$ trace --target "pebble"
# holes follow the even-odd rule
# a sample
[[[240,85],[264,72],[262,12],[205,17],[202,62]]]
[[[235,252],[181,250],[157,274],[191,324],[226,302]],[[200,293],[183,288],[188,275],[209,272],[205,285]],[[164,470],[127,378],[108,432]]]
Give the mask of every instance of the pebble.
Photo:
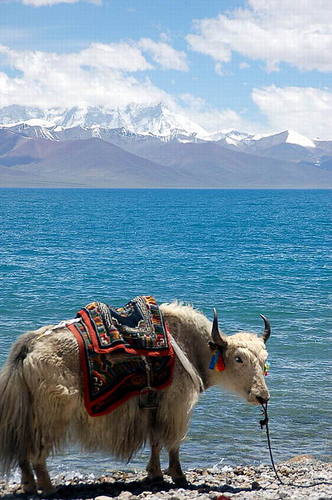
[[[167,475],[163,483],[152,485],[140,483],[145,478],[145,472],[137,470],[133,472],[111,471],[97,479],[91,476],[83,477],[79,474],[75,475],[69,480],[62,476],[55,477],[54,484],[61,489],[53,498],[65,500],[72,498],[86,500],[111,500],[115,499],[122,500],[223,500],[229,499],[240,500],[308,500],[327,500],[332,498],[332,464],[318,461],[307,455],[293,458],[276,466],[284,485],[279,484],[271,467],[264,465],[257,466],[217,467],[206,469],[192,469],[187,472],[188,487],[177,488]],[[18,483],[0,481],[0,498],[6,495],[6,500],[10,498],[15,499],[15,495],[21,492]]]

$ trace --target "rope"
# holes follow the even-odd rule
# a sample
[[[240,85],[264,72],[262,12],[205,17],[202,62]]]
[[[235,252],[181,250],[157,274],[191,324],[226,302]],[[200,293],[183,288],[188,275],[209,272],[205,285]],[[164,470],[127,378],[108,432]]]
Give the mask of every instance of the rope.
[[[280,478],[276,469],[272,453],[271,445],[268,422],[269,420],[267,411],[267,407],[268,403],[267,402],[265,403],[261,403],[262,407],[262,412],[264,416],[264,419],[260,420],[260,425],[262,430],[265,425],[266,430],[268,446],[272,466],[276,476],[280,484],[284,484]]]

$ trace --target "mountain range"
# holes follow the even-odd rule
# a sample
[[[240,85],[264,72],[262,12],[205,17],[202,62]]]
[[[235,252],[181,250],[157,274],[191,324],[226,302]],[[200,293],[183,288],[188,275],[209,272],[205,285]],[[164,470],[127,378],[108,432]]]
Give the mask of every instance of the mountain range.
[[[135,104],[121,109],[109,109],[89,106],[71,109],[26,107],[15,105],[0,108],[0,187],[115,187],[232,188],[332,188],[332,141],[312,140],[293,131],[286,131],[266,136],[259,136],[234,130],[209,133],[182,114],[171,110],[162,104],[146,107]]]

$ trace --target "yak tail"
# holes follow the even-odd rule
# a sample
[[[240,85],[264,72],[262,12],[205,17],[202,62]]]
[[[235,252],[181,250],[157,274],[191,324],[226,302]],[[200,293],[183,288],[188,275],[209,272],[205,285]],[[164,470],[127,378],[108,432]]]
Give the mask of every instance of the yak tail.
[[[23,362],[29,350],[30,339],[35,335],[28,333],[21,336],[14,345],[10,353],[7,361],[0,373],[0,471],[5,474],[9,474],[10,470],[28,457],[32,450],[33,434],[31,398],[31,394],[24,377],[23,368]]]

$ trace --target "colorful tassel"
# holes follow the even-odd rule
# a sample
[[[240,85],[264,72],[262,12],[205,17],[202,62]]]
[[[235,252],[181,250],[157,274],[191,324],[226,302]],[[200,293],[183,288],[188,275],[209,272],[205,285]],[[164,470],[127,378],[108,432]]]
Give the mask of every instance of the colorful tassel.
[[[266,376],[270,373],[269,372],[270,367],[268,362],[267,361],[264,365],[264,376]]]
[[[210,360],[209,369],[213,370],[215,369],[220,372],[221,370],[222,372],[225,368],[225,367],[222,355],[220,351],[215,351],[212,356]]]
[[[216,366],[216,370],[220,372],[226,369],[225,368],[225,367],[223,359],[221,352],[219,352],[218,360],[217,361]]]
[[[217,354],[218,353],[214,352],[210,360],[209,369],[214,370],[217,360]]]

